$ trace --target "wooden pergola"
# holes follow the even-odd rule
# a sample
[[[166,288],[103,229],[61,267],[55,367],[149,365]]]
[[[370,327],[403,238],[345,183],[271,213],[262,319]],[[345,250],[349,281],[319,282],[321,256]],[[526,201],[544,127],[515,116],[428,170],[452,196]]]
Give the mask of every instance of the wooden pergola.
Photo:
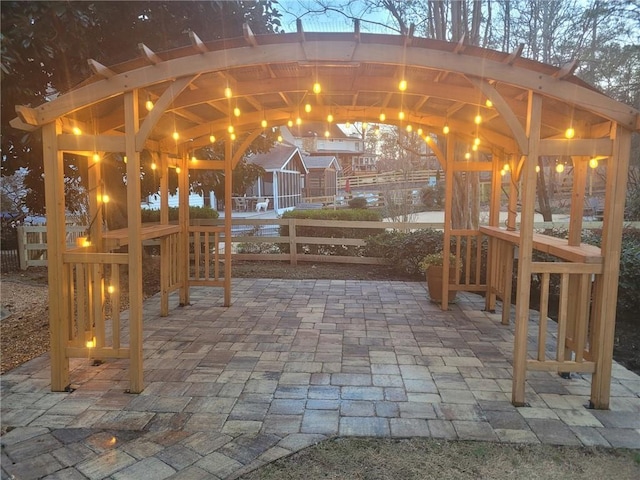
[[[421,38],[360,33],[358,23],[351,33],[308,33],[299,22],[297,33],[255,36],[246,25],[243,37],[204,43],[192,32],[188,47],[157,53],[140,43],[140,57],[109,67],[90,59],[94,75],[76,88],[38,107],[19,106],[12,125],[25,130],[42,129],[46,188],[52,375],[52,391],[63,391],[69,387],[69,357],[130,358],[130,392],[143,391],[142,241],[153,237],[161,242],[162,284],[162,314],[168,315],[167,294],[179,289],[181,303],[188,303],[190,285],[224,286],[224,305],[231,305],[231,172],[251,142],[269,128],[295,120],[325,122],[330,114],[337,123],[362,121],[410,126],[421,133],[441,163],[446,181],[445,245],[455,244],[460,257],[483,237],[489,238],[489,260],[485,284],[467,274],[454,288],[486,292],[487,308],[494,309],[496,296],[507,299],[504,320],[509,321],[510,276],[516,247],[519,254],[515,308],[516,330],[513,365],[513,404],[524,405],[526,370],[593,373],[591,401],[594,408],[608,408],[622,228],[631,133],[640,130],[639,112],[602,94],[574,76],[575,62],[558,68],[521,58],[521,49],[508,53]],[[63,154],[69,152],[85,155],[89,164],[104,154],[120,155],[126,161],[128,226],[124,231],[103,232],[102,208],[109,190],[98,168],[88,168],[88,190],[102,192],[90,198],[91,227],[87,244],[66,248]],[[538,158],[545,156],[572,158],[574,171],[569,238],[564,241],[533,233]],[[540,328],[539,347],[534,358],[528,358],[527,334],[530,327],[529,292],[533,273],[542,277],[543,291],[551,275],[560,275],[561,297],[557,354],[549,359],[545,350],[546,329]],[[225,227],[191,226],[188,217],[189,170],[210,169],[226,172]],[[454,229],[451,216],[455,175],[491,171],[493,182],[488,227]],[[601,249],[580,244],[588,161],[597,157],[607,174]],[[160,226],[143,226],[140,213],[140,153],[149,151],[158,165],[162,203]],[[118,268],[128,266],[130,299],[128,341],[122,341],[116,294],[111,319],[106,320],[103,306],[111,288],[117,288]],[[168,170],[179,168],[180,218],[176,225],[169,222],[167,204]],[[225,141],[225,161],[192,160],[193,152],[210,143],[212,136]],[[499,223],[503,165],[509,164],[509,203],[506,229]],[[224,259],[223,272],[192,267],[209,255]],[[534,249],[554,255],[554,262],[533,262]],[[224,254],[217,251],[224,235]],[[546,312],[544,292],[540,308]],[[445,309],[449,300],[443,287]],[[230,125],[238,140],[231,140]],[[126,244],[126,254],[117,250]]]

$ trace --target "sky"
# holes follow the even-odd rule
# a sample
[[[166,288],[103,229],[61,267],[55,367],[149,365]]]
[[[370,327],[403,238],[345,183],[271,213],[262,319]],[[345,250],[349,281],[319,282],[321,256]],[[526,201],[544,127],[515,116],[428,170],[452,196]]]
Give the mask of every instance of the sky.
[[[371,33],[383,33],[390,34],[398,32],[384,25],[395,25],[388,13],[369,11],[365,11],[366,4],[362,2],[354,2],[348,7],[343,6],[350,2],[343,0],[322,2],[339,6],[333,11],[323,11],[318,5],[319,1],[309,0],[279,0],[279,6],[278,10],[282,12],[282,19],[283,27],[286,32],[292,32],[296,30],[296,21],[298,17],[302,18],[303,29],[307,31],[328,32],[353,31],[353,18],[361,18],[361,31]]]

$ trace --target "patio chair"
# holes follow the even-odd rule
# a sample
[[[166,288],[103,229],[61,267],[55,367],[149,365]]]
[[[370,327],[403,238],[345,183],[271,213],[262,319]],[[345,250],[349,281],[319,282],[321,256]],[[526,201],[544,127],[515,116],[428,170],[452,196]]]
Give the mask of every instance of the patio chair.
[[[235,209],[238,211],[247,211],[247,202],[246,198],[240,197],[235,197],[234,200]]]

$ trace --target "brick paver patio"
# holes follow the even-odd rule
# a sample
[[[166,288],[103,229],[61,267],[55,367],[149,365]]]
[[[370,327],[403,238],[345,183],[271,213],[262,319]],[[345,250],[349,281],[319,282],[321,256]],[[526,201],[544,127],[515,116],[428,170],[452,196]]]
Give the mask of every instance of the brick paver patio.
[[[51,393],[49,356],[40,357],[2,376],[2,427],[10,431],[2,436],[2,478],[98,479],[231,478],[332,436],[425,437],[503,442],[640,448],[640,377],[614,363],[611,406],[609,411],[588,410],[590,376],[573,374],[569,380],[550,373],[528,373],[527,407],[515,408],[510,404],[513,328],[500,325],[500,315],[482,312],[484,301],[478,296],[463,293],[447,313],[430,303],[422,283],[376,281],[236,279],[233,284],[233,306],[222,308],[221,292],[214,289],[192,289],[192,305],[180,309],[173,300],[170,317],[159,318],[159,296],[145,302],[145,391],[138,396],[125,393],[128,383],[127,361],[109,361],[94,367],[88,359],[72,360],[72,393]]]

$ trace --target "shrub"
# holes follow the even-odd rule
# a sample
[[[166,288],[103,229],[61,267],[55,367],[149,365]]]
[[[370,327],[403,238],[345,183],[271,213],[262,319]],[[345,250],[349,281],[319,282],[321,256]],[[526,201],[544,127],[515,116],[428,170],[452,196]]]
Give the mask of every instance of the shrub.
[[[423,229],[407,233],[401,232],[386,232],[380,235],[367,239],[367,245],[365,248],[365,255],[370,256],[387,258],[391,260],[393,265],[400,271],[416,276],[421,276],[419,264],[426,255],[442,252],[443,248],[443,232],[438,230],[430,229]]]
[[[429,210],[441,210],[444,206],[445,192],[444,186],[441,182],[434,186],[429,186],[422,188],[420,194],[423,205]]]
[[[348,202],[349,207],[353,209],[363,209],[367,208],[367,199],[364,197],[355,197],[351,199]]]
[[[189,219],[217,219],[219,216],[218,212],[210,207],[203,207],[189,206]],[[141,213],[142,223],[159,222],[160,220],[160,210],[141,209]],[[169,207],[169,221],[177,221],[179,217],[179,207]]]
[[[330,210],[296,210],[285,212],[283,218],[350,221],[382,221],[380,213],[374,210],[360,209],[350,209]],[[296,226],[296,236],[303,237],[348,238],[359,238],[363,239],[382,232],[382,228],[362,228],[336,227]],[[362,256],[362,247],[342,245],[327,245],[305,244],[297,243],[297,253],[301,254],[306,253],[311,254],[334,255]],[[289,225],[280,225],[280,236],[289,236]],[[290,253],[289,244],[280,244],[280,248],[283,253]]]

